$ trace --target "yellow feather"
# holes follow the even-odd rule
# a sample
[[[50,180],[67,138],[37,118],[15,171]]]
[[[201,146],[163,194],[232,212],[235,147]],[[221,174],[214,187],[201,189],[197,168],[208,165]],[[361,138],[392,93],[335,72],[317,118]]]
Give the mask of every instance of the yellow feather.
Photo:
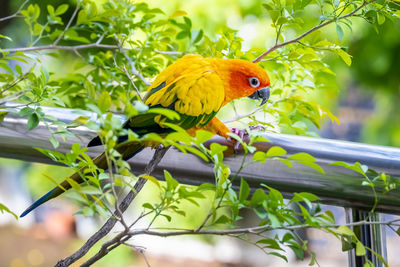
[[[167,107],[174,103],[175,110],[180,113],[192,116],[198,116],[218,111],[223,104],[224,96],[224,85],[221,79],[216,72],[215,67],[213,62],[198,55],[186,55],[160,73],[149,90],[150,91],[165,82],[165,87],[155,92],[146,99],[146,104],[151,106],[160,105]]]

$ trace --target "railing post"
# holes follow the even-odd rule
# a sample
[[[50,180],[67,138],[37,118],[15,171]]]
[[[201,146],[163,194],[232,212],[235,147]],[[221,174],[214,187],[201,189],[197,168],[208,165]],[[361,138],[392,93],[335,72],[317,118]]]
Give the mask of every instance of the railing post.
[[[370,248],[378,254],[382,256],[385,261],[387,261],[386,237],[385,230],[385,226],[377,224],[378,225],[365,225],[357,226],[353,227],[353,230],[357,236],[364,246]],[[382,215],[378,213],[370,213],[365,211],[349,208],[345,208],[346,218],[346,222],[351,223],[359,221],[380,222]],[[360,256],[356,256],[356,251],[353,249],[348,252],[348,257],[349,267],[363,267],[366,261],[365,258],[371,261],[375,267],[383,267],[383,263],[372,253],[367,249],[366,253],[366,257]]]

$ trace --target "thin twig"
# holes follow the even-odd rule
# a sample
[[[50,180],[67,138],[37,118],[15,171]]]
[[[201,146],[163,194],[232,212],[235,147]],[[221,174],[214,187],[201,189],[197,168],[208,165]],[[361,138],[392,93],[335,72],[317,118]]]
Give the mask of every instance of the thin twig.
[[[103,244],[101,250],[94,256],[82,265],[80,267],[85,267],[91,265],[114,249],[123,244],[130,238],[137,235],[150,235],[162,237],[189,235],[221,235],[235,237],[240,234],[251,234],[260,235],[265,232],[278,229],[291,231],[300,229],[315,228],[315,226],[307,225],[299,225],[276,227],[275,228],[269,225],[261,226],[223,230],[204,230],[198,231],[197,229],[193,230],[186,230],[163,232],[146,229],[139,229],[128,232],[124,231],[120,233],[111,240]],[[336,228],[342,226],[353,227],[351,226],[370,225],[394,225],[398,227],[400,219],[395,219],[390,221],[384,222],[365,221],[365,220],[353,223],[343,224],[322,225],[319,229],[323,230],[325,229]]]
[[[21,76],[16,80],[10,84],[4,89],[1,92],[0,90],[0,95],[4,94],[7,91],[13,87],[27,78],[28,77],[26,77],[28,73],[24,74],[23,76]]]
[[[103,36],[99,38],[100,39],[94,43],[81,45],[71,46],[63,46],[51,44],[51,45],[38,46],[24,47],[16,48],[0,49],[0,53],[3,52],[9,53],[24,52],[29,52],[47,50],[61,50],[74,51],[76,54],[78,50],[94,48],[114,49],[119,49],[119,45],[112,45],[100,44],[99,40],[102,40],[104,38],[104,34]],[[165,51],[155,50],[153,51],[159,54],[170,55],[180,55],[185,54],[181,52],[169,51]],[[129,49],[123,48],[122,48],[124,51]],[[133,49],[135,50],[139,50],[141,49],[135,48]],[[146,81],[146,85],[150,84]]]
[[[24,7],[29,1],[30,0],[25,0],[23,3],[15,13],[11,15],[6,17],[0,18],[0,22],[10,19],[11,19],[18,16]]]
[[[136,92],[141,101],[143,102],[143,97],[141,95],[139,90],[135,84],[131,76],[125,66],[124,65],[122,71],[123,71],[130,81]]]
[[[234,122],[243,118],[250,117],[248,116],[252,115],[257,112],[263,109],[263,107],[258,107],[254,109],[248,113],[243,115],[236,115],[234,118],[222,121],[225,123],[229,123]]]
[[[109,218],[106,222],[95,234],[91,236],[81,248],[71,255],[64,259],[59,261],[55,266],[60,267],[68,266],[75,262],[81,258],[101,239],[105,236],[112,230],[115,225],[117,221],[115,218]],[[135,184],[134,189],[127,194],[120,204],[119,207],[122,213],[126,210],[137,195],[143,187],[147,180],[143,178],[139,178],[139,179]],[[170,147],[158,147],[155,152],[151,161],[147,165],[145,169],[145,174],[151,174],[155,168],[164,156],[167,151]]]
[[[124,242],[123,244],[131,248],[140,253],[143,257],[145,261],[147,267],[150,267],[150,265],[144,252],[145,248],[143,247],[132,245],[128,243]]]
[[[96,43],[87,44],[81,45],[71,46],[49,45],[32,47],[12,48],[8,49],[4,49],[0,50],[0,52],[6,52],[10,53],[21,52],[29,52],[33,51],[50,50],[64,50],[75,51],[83,49],[96,48],[114,49],[118,49],[118,45],[110,45],[100,44],[96,42]]]
[[[63,38],[66,32],[70,27],[80,8],[80,3],[81,2],[77,1],[77,4],[75,9],[73,13],[64,30],[63,31],[54,42],[53,45],[57,45],[59,41]]]
[[[182,55],[186,54],[184,52],[172,51],[163,51],[155,49],[154,52],[159,53],[157,54],[172,55]]]
[[[253,63],[257,63],[258,62],[270,53],[279,48],[297,42],[306,36],[315,31],[332,23],[355,15],[356,11],[357,12],[364,7],[369,4],[376,1],[377,0],[372,0],[370,1],[364,1],[363,4],[358,7],[351,12],[345,15],[327,21],[314,27],[297,37],[291,40],[278,44],[276,44],[268,50],[262,54],[252,61]]]
[[[124,56],[127,60],[130,66],[130,67],[132,74],[136,76],[142,80],[144,84],[148,86],[151,85],[143,76],[136,68],[133,62],[129,56],[127,54],[125,50],[126,49],[123,49],[121,41],[117,38],[116,39],[119,43],[118,47],[120,51]],[[135,84],[134,87],[136,88]],[[128,77],[130,77],[129,75]]]
[[[273,227],[269,225],[259,226],[246,228],[242,228],[223,230],[203,230],[199,231],[195,230],[185,230],[179,231],[163,232],[146,229],[141,229],[133,230],[128,233],[129,236],[141,235],[145,234],[163,237],[185,235],[233,235],[246,233],[253,234],[257,234],[268,231],[273,230],[296,230],[308,228],[315,228],[315,226],[307,225],[297,225],[289,226]],[[364,221],[366,220],[350,223],[344,224],[340,224],[324,225],[320,227],[321,229],[328,228],[336,228],[341,226],[345,226],[349,227],[365,225],[392,225],[399,226],[400,219],[395,219],[390,221],[385,222],[375,221]]]

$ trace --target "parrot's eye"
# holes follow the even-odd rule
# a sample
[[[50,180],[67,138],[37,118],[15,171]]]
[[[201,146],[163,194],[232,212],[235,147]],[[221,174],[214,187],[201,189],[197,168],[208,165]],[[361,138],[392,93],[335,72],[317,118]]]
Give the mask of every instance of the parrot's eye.
[[[249,80],[250,85],[254,88],[255,88],[259,87],[260,83],[259,79],[255,77],[250,77]]]

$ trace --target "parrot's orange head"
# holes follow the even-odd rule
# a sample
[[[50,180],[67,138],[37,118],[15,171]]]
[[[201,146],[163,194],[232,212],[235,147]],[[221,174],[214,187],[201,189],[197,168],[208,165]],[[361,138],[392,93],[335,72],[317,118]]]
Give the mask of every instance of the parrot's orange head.
[[[245,60],[237,59],[225,59],[221,60],[227,62],[225,69],[228,78],[227,85],[225,90],[229,92],[226,96],[230,96],[228,100],[226,97],[225,102],[229,102],[234,99],[242,97],[249,97],[253,99],[262,99],[261,105],[265,104],[269,98],[270,92],[269,86],[270,82],[269,76],[263,68],[256,64]]]

